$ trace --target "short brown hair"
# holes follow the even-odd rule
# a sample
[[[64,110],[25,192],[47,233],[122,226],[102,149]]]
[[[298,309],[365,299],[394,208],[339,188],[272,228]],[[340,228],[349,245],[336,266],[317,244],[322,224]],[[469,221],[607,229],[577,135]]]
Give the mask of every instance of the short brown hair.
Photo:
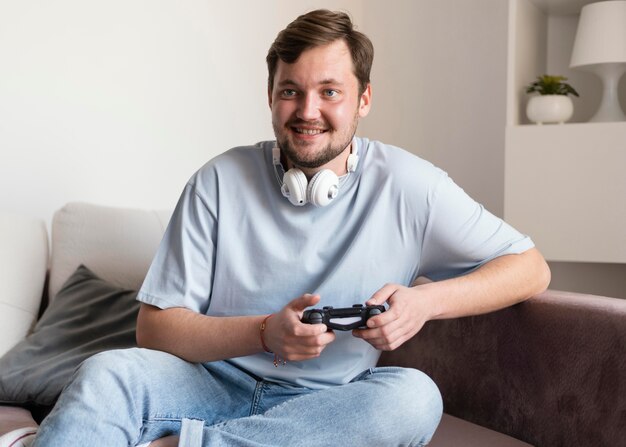
[[[373,61],[374,49],[371,41],[366,35],[356,30],[348,14],[341,12],[335,12],[324,9],[319,9],[300,16],[279,33],[269,50],[266,59],[268,70],[268,85],[271,92],[279,59],[288,64],[295,62],[304,51],[316,47],[328,44],[342,38],[346,43],[351,54],[354,71],[359,83],[359,94],[363,93],[370,82],[370,74]]]

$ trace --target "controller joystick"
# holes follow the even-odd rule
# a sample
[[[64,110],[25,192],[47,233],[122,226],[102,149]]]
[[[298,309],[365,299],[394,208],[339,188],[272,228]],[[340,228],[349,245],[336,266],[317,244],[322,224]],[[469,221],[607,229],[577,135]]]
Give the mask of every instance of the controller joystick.
[[[308,322],[311,324],[321,324],[323,321],[323,314],[320,312],[311,312],[308,317]]]

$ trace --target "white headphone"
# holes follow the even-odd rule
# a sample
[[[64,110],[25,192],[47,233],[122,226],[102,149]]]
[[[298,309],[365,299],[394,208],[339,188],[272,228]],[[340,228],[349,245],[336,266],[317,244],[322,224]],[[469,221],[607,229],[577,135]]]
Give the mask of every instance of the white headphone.
[[[280,149],[277,147],[273,147],[273,162],[276,175],[281,185],[281,192],[294,206],[303,206],[310,203],[316,206],[321,207],[328,205],[338,194],[339,190],[339,178],[332,170],[328,169],[321,170],[314,175],[308,183],[304,172],[297,168],[293,168],[284,173],[282,181],[280,179],[277,171],[278,167],[282,167],[280,160]],[[353,140],[350,154],[347,160],[347,171],[350,173],[355,171],[358,163],[358,151],[357,142]]]

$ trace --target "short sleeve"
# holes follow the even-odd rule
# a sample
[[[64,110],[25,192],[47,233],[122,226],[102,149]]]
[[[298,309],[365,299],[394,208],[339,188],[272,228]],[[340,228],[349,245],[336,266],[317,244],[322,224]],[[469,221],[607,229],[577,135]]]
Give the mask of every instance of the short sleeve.
[[[467,273],[497,257],[508,254],[519,254],[535,246],[531,239],[488,211],[470,197],[443,172],[429,198],[430,207],[428,220],[423,238],[419,275],[435,280],[447,279]]]
[[[180,198],[152,263],[137,298],[140,301],[163,309],[173,307],[184,307],[205,314],[209,306],[212,288],[216,241],[217,223],[216,205],[200,195],[193,181],[186,185]]]

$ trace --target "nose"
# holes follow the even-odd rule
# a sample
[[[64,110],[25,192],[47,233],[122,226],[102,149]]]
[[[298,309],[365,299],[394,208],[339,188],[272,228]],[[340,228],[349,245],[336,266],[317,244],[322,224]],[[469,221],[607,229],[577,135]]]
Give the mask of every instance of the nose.
[[[297,115],[299,119],[307,121],[315,120],[320,117],[320,100],[318,96],[312,93],[307,94],[302,96],[298,105]]]

